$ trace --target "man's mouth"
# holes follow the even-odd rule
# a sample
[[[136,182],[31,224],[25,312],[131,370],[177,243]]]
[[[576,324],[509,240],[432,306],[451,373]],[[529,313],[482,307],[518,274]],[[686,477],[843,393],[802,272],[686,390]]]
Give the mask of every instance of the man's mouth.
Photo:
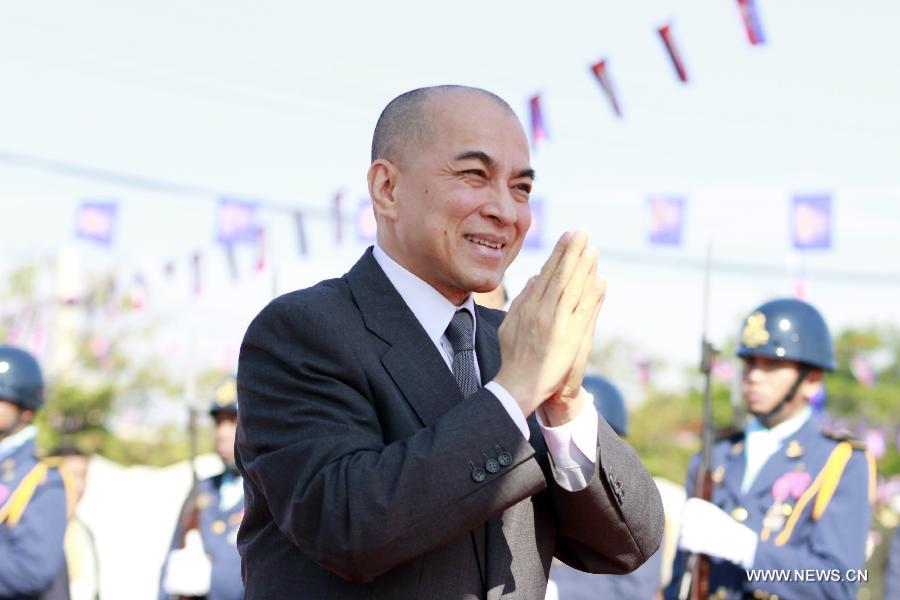
[[[468,241],[490,248],[498,250],[503,248],[504,244],[500,242],[494,242],[475,236],[467,235],[463,237]]]

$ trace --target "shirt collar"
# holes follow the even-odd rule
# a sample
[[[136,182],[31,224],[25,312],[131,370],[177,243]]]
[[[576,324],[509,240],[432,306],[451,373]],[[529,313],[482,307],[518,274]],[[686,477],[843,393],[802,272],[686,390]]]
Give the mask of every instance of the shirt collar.
[[[758,419],[754,419],[748,428],[748,434],[756,434],[765,433],[767,437],[770,437],[780,442],[785,440],[799,430],[812,416],[812,411],[809,406],[805,406],[799,413],[779,424],[771,428],[766,428],[760,423]]]
[[[27,442],[35,438],[37,433],[37,428],[33,425],[28,425],[18,432],[0,441],[0,456],[5,456],[10,454]]]
[[[440,347],[440,341],[457,310],[465,307],[473,317],[473,339],[476,326],[474,296],[470,293],[460,306],[456,306],[429,284],[403,267],[395,261],[376,243],[373,250],[373,256],[391,283],[398,292],[435,345]]]

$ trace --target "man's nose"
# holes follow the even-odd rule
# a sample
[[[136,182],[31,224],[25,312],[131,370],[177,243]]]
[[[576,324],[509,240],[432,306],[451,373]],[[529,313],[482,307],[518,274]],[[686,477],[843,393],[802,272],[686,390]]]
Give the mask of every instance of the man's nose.
[[[502,225],[515,224],[517,220],[516,200],[513,197],[510,190],[503,186],[492,194],[491,200],[485,205],[482,212],[487,216]]]

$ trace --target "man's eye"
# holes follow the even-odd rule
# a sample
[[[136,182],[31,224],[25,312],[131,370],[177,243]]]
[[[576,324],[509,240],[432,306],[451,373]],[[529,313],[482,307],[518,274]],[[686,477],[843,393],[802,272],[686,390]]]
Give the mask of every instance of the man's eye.
[[[463,174],[475,176],[481,178],[486,178],[486,174],[484,171],[475,169],[476,170],[469,170],[463,171]]]
[[[532,188],[531,184],[520,184],[516,186],[516,188],[526,193],[530,194],[532,190]]]

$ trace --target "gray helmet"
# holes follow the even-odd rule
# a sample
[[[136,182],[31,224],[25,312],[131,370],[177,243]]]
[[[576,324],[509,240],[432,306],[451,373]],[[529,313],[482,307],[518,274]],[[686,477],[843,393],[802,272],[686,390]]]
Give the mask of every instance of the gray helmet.
[[[236,415],[238,410],[237,405],[237,379],[234,375],[229,375],[218,382],[215,387],[209,414],[214,417],[219,414],[228,413]]]
[[[736,355],[743,357],[759,356],[793,361],[827,371],[835,371],[835,358],[831,337],[826,324],[819,312],[809,304],[799,300],[786,298],[769,301],[755,309],[745,320],[742,326]]]
[[[628,427],[628,418],[623,397],[618,388],[605,378],[597,375],[586,375],[583,379],[583,386],[585,390],[592,394],[595,406],[598,411],[617,434],[621,436],[627,435]]]
[[[36,359],[29,353],[21,349],[8,345],[0,345],[0,399],[8,401],[26,410],[37,411],[43,404],[44,399],[43,392],[44,387],[42,372]]]

